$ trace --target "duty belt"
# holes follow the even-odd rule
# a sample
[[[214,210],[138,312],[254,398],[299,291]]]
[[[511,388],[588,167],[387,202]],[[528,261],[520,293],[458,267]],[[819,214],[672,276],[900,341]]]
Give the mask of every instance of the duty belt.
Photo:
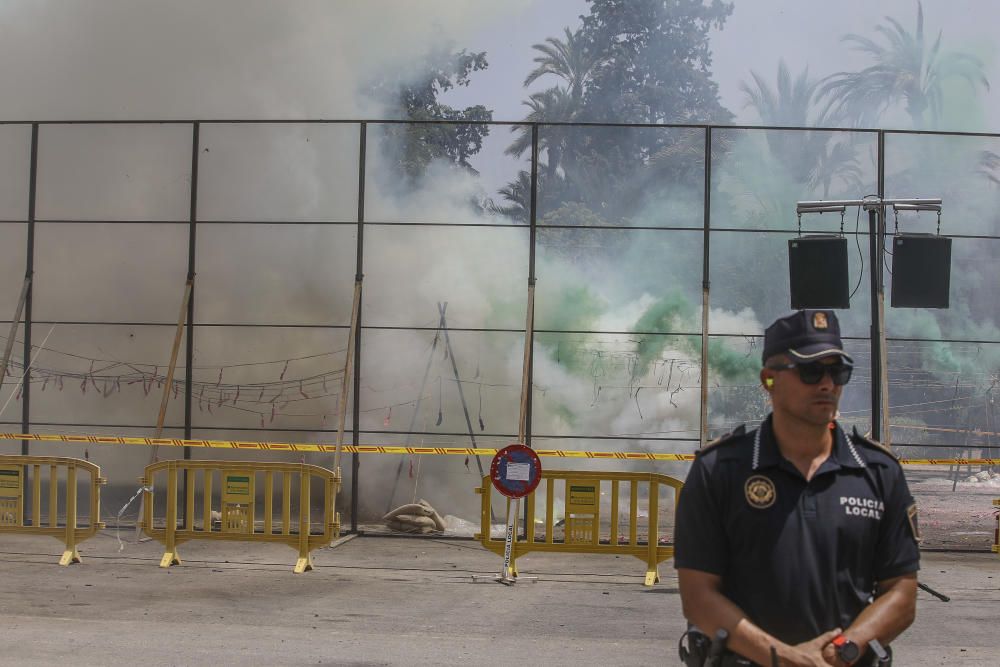
[[[696,629],[689,629],[682,635],[678,645],[679,656],[682,663],[688,667],[762,667],[756,663],[726,648],[725,644],[728,634],[716,639],[713,653],[713,639]],[[870,650],[856,663],[856,667],[883,667],[892,665],[892,658],[891,647],[883,649],[879,643],[878,648],[870,645]],[[687,646],[683,641],[687,637]],[[880,658],[880,652],[886,657]]]

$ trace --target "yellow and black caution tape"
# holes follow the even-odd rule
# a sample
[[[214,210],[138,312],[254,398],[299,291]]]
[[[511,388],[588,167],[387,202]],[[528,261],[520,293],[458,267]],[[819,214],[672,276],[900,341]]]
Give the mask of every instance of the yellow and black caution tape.
[[[0,440],[26,440],[30,441],[90,444],[164,446],[312,453],[334,453],[337,448],[335,444],[212,440],[83,435],[59,435],[0,433]],[[341,451],[347,453],[376,454],[492,456],[499,450],[494,448],[422,447],[383,445],[343,445]],[[536,449],[538,456],[574,458],[631,460],[691,461],[695,456],[687,454],[636,452],[595,452],[591,451]]]
[[[337,448],[335,444],[213,440],[112,436],[0,433],[0,440],[13,440],[88,444],[166,446],[309,453],[335,453]],[[498,450],[493,448],[431,447],[416,447],[385,445],[343,445],[341,451],[347,453],[371,454],[493,456]],[[693,461],[694,454],[642,452],[613,452],[543,449],[535,449],[535,453],[541,457],[620,460]],[[1000,465],[1000,458],[955,458],[951,459],[901,459],[900,463],[907,465]]]
[[[905,465],[1000,465],[1000,458],[963,458],[941,459],[923,459],[903,458],[898,461]]]

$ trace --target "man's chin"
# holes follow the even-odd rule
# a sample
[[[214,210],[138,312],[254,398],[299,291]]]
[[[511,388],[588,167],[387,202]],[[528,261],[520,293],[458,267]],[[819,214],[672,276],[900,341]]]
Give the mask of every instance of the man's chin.
[[[812,405],[806,412],[808,421],[817,425],[825,425],[831,422],[836,418],[837,412],[837,404],[820,403]]]

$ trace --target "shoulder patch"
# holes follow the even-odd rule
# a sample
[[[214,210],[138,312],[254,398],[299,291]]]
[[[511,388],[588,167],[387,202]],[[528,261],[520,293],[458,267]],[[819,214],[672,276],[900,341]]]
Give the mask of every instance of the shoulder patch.
[[[868,448],[879,452],[887,456],[898,463],[899,457],[891,449],[879,442],[860,434],[855,426],[852,430],[851,440],[856,444],[862,445]]]
[[[696,451],[696,456],[700,456],[719,446],[733,441],[745,435],[746,432],[745,425],[741,425],[729,433],[728,433],[708,443],[702,448]]]
[[[912,534],[914,538],[918,543],[922,541],[922,537],[920,533],[918,519],[918,511],[916,503],[912,503],[907,507],[906,512]]]

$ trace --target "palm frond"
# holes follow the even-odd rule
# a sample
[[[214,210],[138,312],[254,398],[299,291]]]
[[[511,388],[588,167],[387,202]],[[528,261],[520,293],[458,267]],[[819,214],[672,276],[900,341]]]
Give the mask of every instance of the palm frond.
[[[982,62],[968,54],[957,52],[942,53],[942,34],[940,30],[931,46],[926,45],[922,4],[918,2],[915,31],[910,32],[896,19],[886,16],[884,24],[875,27],[876,39],[851,33],[842,38],[855,49],[870,56],[874,64],[857,72],[839,72],[824,79],[817,92],[817,98],[827,100],[823,118],[840,120],[856,125],[873,125],[889,107],[902,103],[917,128],[925,122],[925,112],[929,111],[933,120],[941,118],[944,100],[942,86],[947,79],[962,78],[974,86],[990,90]]]

